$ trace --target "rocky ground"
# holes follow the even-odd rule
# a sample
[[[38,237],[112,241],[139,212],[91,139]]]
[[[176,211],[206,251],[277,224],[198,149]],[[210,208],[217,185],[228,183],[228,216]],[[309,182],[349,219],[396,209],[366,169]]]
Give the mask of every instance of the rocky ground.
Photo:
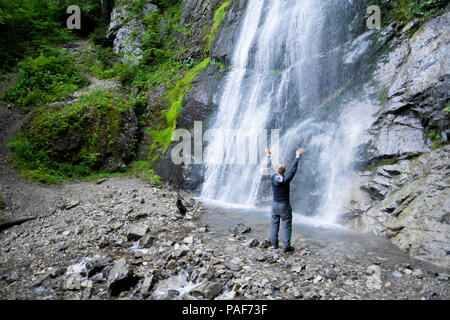
[[[264,232],[245,221],[248,227],[240,223],[239,216],[227,220],[229,227],[217,217],[221,213],[214,209],[206,210],[186,194],[180,195],[187,211],[183,216],[177,207],[178,192],[135,179],[119,178],[86,182],[73,182],[55,186],[49,186],[23,181],[11,167],[6,143],[25,117],[0,105],[1,130],[0,157],[1,176],[0,191],[6,200],[6,212],[13,217],[36,215],[36,219],[0,232],[0,299],[448,299],[450,295],[448,283],[448,270],[404,259],[404,263],[398,263],[388,256],[372,256],[363,248],[341,254],[337,247],[347,247],[346,242],[322,244],[304,239],[294,233],[295,252],[289,255],[270,248]],[[215,221],[208,226],[204,222]]]
[[[229,226],[224,226],[216,209],[205,209],[186,194],[180,194],[188,212],[182,214],[177,207],[178,192],[131,178],[114,178],[97,181],[65,183],[54,187],[23,181],[9,164],[7,142],[27,117],[0,105],[0,192],[6,200],[6,214],[14,217],[37,215],[36,219],[0,232],[0,299],[324,299],[450,299],[449,276],[449,270],[411,259],[399,250],[370,252],[365,246],[353,250],[362,238],[328,240],[326,233],[316,235],[327,242],[306,239],[294,232],[295,253],[287,254],[271,249],[265,233],[247,221],[243,225],[240,216],[228,219]],[[115,86],[115,83],[99,83],[91,77],[92,86]]]
[[[262,234],[242,224],[238,224],[226,232],[204,225],[202,216],[213,212],[206,211],[186,195],[182,195],[187,214],[181,214],[176,204],[179,193],[134,179],[112,178],[104,181],[72,183],[35,190],[37,194],[44,192],[55,196],[36,204],[40,211],[37,219],[0,232],[0,298],[5,299],[262,299],[449,299],[448,273],[430,266],[420,266],[407,263],[393,266],[382,257],[373,258],[363,265],[358,257],[347,255],[337,258],[333,255],[325,255],[324,251],[305,241],[290,255],[271,249]]]

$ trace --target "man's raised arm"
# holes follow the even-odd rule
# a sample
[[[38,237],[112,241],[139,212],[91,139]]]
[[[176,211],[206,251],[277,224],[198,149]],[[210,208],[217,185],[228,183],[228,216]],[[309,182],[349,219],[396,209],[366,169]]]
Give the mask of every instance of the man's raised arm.
[[[300,148],[296,150],[296,158],[291,168],[288,173],[285,177],[285,181],[288,182],[290,182],[294,177],[297,171],[299,160],[302,154],[303,154],[303,150]]]

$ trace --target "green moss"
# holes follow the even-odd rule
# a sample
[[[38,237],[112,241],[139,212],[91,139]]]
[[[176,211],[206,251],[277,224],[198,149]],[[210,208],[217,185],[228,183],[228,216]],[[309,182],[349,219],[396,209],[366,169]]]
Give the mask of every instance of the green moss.
[[[437,130],[436,130],[432,129],[434,130],[429,131],[428,136],[431,140],[432,141],[432,145],[431,149],[434,150],[438,149],[442,147],[441,142],[441,137]]]
[[[0,211],[4,210],[5,208],[5,202],[3,198],[2,194],[0,194]]]
[[[372,171],[374,168],[379,167],[390,165],[392,165],[396,164],[398,160],[395,158],[391,158],[393,159],[383,159],[380,161],[373,161],[369,166],[368,164],[367,170]]]
[[[226,16],[228,8],[231,3],[231,0],[225,0],[219,7],[215,12],[213,21],[210,32],[206,37],[207,41],[207,44],[204,53],[206,54],[204,55],[209,55],[214,41],[217,34],[219,28],[222,22]]]
[[[380,100],[380,105],[383,106],[385,105],[388,91],[389,90],[385,89],[381,91]]]
[[[446,104],[448,105],[442,110],[444,114],[448,115],[446,116],[450,115],[450,104]]]
[[[222,63],[217,61],[213,61],[210,63],[217,65],[220,69],[224,69],[225,67],[226,66]]]
[[[164,121],[159,126],[158,130],[153,130],[149,129],[148,132],[153,138],[153,142],[150,148],[150,155],[153,155],[152,161],[157,161],[161,154],[167,153],[167,150],[171,143],[171,139],[173,132],[176,128],[177,120],[179,114],[182,108],[182,103],[185,95],[192,87],[191,83],[202,69],[206,67],[210,62],[210,58],[206,58],[186,73],[182,79],[176,83],[173,89],[169,91],[166,97],[168,102],[169,108],[162,114]],[[157,151],[156,155],[153,154]]]
[[[157,175],[155,174],[153,169],[151,165],[148,161],[136,161],[130,165],[130,168],[128,174],[131,176],[136,177],[142,179],[146,181],[152,182],[157,184],[161,184],[161,178]]]
[[[131,112],[134,106],[134,100],[126,98],[116,93],[100,90],[81,96],[78,103],[52,106],[43,106],[33,111],[30,122],[23,127],[9,144],[12,155],[12,162],[24,178],[35,181],[52,184],[58,183],[72,179],[77,179],[101,172],[102,163],[109,156],[118,154],[120,146],[119,139],[125,124],[124,117]],[[128,155],[122,155],[126,159]]]

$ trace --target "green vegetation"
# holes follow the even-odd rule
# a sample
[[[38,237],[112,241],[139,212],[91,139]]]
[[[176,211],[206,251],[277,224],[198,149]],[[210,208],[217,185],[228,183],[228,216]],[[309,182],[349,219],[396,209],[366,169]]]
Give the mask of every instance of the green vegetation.
[[[163,118],[166,120],[159,123],[158,130],[153,130],[149,129],[148,132],[153,138],[153,142],[150,148],[150,153],[151,155],[156,151],[158,151],[155,157],[154,155],[151,161],[157,161],[161,154],[167,153],[167,150],[171,143],[171,138],[173,133],[176,128],[177,120],[180,111],[181,111],[183,99],[188,90],[192,88],[191,82],[194,80],[200,70],[206,67],[210,63],[210,58],[208,58],[203,61],[187,72],[185,76],[181,80],[177,82],[175,86],[167,95],[167,100],[169,105],[169,109],[163,112]]]
[[[0,194],[0,214],[1,212],[1,211],[5,209],[5,202],[3,198],[2,194]]]
[[[218,30],[227,13],[228,7],[231,3],[231,0],[225,0],[219,7],[215,12],[213,23],[210,31],[209,35],[206,36],[207,40],[207,45],[204,51],[205,55],[209,55]]]
[[[441,142],[441,137],[437,130],[436,130],[432,129],[434,130],[429,131],[428,136],[431,140],[432,141],[432,145],[431,149],[434,150],[438,149],[442,147]]]
[[[154,171],[151,165],[148,161],[137,161],[133,163],[132,163],[128,172],[128,175],[131,176],[139,178],[145,181],[152,182],[157,184],[161,184],[161,179],[159,176],[155,175]]]
[[[443,113],[447,115],[447,116],[450,115],[450,104],[446,104],[448,105],[443,109]]]
[[[368,165],[367,170],[372,171],[374,168],[379,167],[390,165],[392,165],[396,164],[398,160],[394,158],[390,159],[383,159],[379,161],[374,161],[370,164]]]
[[[4,63],[1,71],[17,71],[17,77],[10,87],[5,89],[2,99],[10,105],[31,113],[30,119],[18,132],[9,145],[12,155],[12,162],[24,178],[52,184],[74,179],[95,179],[125,175],[160,183],[160,178],[154,174],[154,164],[169,147],[185,95],[193,87],[192,83],[198,73],[210,63],[209,53],[221,23],[225,17],[231,0],[226,0],[217,8],[210,31],[205,38],[204,60],[197,60],[184,56],[188,49],[179,45],[179,39],[190,34],[189,25],[180,26],[182,11],[182,0],[154,0],[159,9],[143,17],[145,0],[130,1],[120,0],[115,3],[123,2],[131,13],[125,19],[140,18],[146,27],[143,36],[143,59],[137,64],[123,62],[112,51],[111,44],[105,37],[107,29],[101,14],[101,2],[94,0],[47,0],[25,1],[0,0],[0,29],[7,36],[0,40],[0,57]],[[124,152],[117,139],[124,128],[125,119],[133,112],[137,115],[139,128],[145,128],[152,140],[149,149],[149,161],[138,161],[133,163],[136,142],[133,138]],[[87,74],[100,79],[118,79],[126,89],[126,96],[107,90],[94,91],[80,97],[79,101],[71,104],[48,104],[66,100],[74,91],[88,85]],[[66,28],[66,8],[71,4],[79,5],[82,12],[83,33],[74,33]],[[60,43],[72,40],[78,35],[89,36],[90,42],[75,56],[55,47]],[[153,106],[148,106],[149,92],[163,84],[167,94]],[[113,173],[107,172],[104,165],[106,159],[113,154],[123,160]],[[223,64],[215,62],[221,68],[225,68]]]
[[[10,87],[5,92],[2,98],[12,106],[13,105],[24,111],[28,111],[35,107],[51,102],[62,101],[77,89],[83,87],[90,82],[77,70],[73,57],[65,53],[61,50],[52,48],[41,52],[39,56],[35,58],[28,58],[19,63],[19,71],[17,81]]]
[[[51,107],[45,106],[36,109],[32,112],[30,123],[23,127],[9,145],[13,155],[12,159],[13,164],[20,172],[24,178],[51,184],[101,173],[101,162],[110,155],[120,155],[125,162],[131,155],[126,154],[119,146],[119,137],[124,125],[124,117],[133,110],[135,100],[126,98],[116,93],[105,91],[95,91],[81,97],[79,102],[72,104],[56,105]]]
[[[385,89],[382,90],[380,96],[380,105],[383,106],[385,105],[388,91],[386,87]]]
[[[68,5],[78,5],[82,13],[82,29],[80,33],[89,34],[97,24],[98,25],[104,22],[101,14],[101,1],[95,0],[54,0],[50,1],[46,0],[0,0],[0,39],[0,72],[12,70],[25,56],[34,57],[39,54],[39,50],[48,46],[52,46],[58,43],[63,43],[73,39],[74,33],[66,28],[66,20],[69,16],[66,12]]]
[[[382,13],[388,18],[383,20],[383,24],[386,25],[394,21],[396,21],[404,25],[417,18],[423,23],[428,20],[438,15],[443,13],[448,2],[447,0],[397,0],[393,1],[379,0],[375,0],[374,3],[380,6],[382,10]]]

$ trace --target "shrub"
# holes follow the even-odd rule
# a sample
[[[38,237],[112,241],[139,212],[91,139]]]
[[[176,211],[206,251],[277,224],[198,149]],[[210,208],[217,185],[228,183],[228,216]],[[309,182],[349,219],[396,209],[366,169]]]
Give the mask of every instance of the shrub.
[[[429,0],[425,1],[421,0],[399,0],[393,1],[377,0],[373,3],[380,6],[387,19],[383,21],[385,25],[392,21],[396,21],[402,24],[406,24],[412,20],[417,18],[424,22],[442,13],[448,2],[447,0]]]
[[[43,104],[58,101],[62,101],[76,90],[90,83],[77,69],[73,58],[59,49],[49,49],[46,51],[41,51],[41,54],[36,58],[29,58],[19,63],[19,73],[17,81],[10,87],[6,90],[2,98],[11,105],[13,105],[24,111],[28,111]]]

